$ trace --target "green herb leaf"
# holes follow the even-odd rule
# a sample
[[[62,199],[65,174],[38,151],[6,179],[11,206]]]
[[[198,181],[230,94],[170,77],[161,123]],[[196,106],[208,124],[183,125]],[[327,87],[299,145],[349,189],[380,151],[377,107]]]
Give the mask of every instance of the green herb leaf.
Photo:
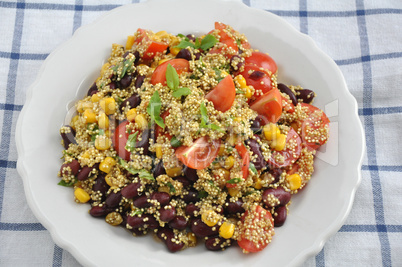
[[[232,184],[237,184],[241,182],[243,180],[240,178],[233,178],[229,180],[228,179],[227,183]]]
[[[166,184],[169,188],[169,191],[172,193],[176,193],[176,189],[175,188],[172,184],[173,183],[169,182]]]
[[[218,81],[218,83],[222,80],[225,78],[221,76],[222,72],[222,71],[217,68],[214,68],[215,73],[217,81]]]
[[[183,40],[176,46],[174,47],[177,48],[184,49],[188,47],[195,48],[195,44],[194,44],[191,42],[187,40]]]
[[[150,116],[152,121],[153,121],[157,124],[164,129],[165,127],[164,121],[163,120],[160,116],[160,112],[162,104],[161,101],[158,91],[155,91],[150,100],[147,108],[147,112]]]
[[[243,90],[237,89],[236,90],[236,94],[245,94],[245,92]]]
[[[238,47],[241,45],[241,41],[238,39],[236,39],[236,43]]]
[[[206,50],[213,47],[218,41],[213,35],[209,34],[207,34],[201,41],[199,48],[200,48],[205,51]]]
[[[126,143],[125,148],[126,150],[131,151],[136,147],[137,138],[138,134],[137,130],[135,133],[129,135],[129,136]]]
[[[179,84],[179,77],[174,67],[170,64],[168,64],[166,71],[166,79],[167,85],[170,89],[174,91],[178,88]]]
[[[198,198],[204,198],[208,196],[208,193],[204,190],[200,191],[198,193]]]
[[[128,69],[130,69],[132,67],[134,60],[135,59],[127,59],[129,60],[124,60],[123,63],[123,67],[122,72],[120,76],[120,78],[123,78],[125,75]]]
[[[63,180],[59,180],[61,181],[57,184],[59,185],[67,187],[70,187],[74,185],[76,181],[75,179],[73,180],[72,181],[68,183]]]
[[[255,174],[257,174],[257,170],[255,166],[251,161],[249,164],[249,169]]]
[[[171,145],[171,146],[175,148],[181,146],[182,144],[180,140],[178,140],[174,135],[170,141]]]
[[[201,42],[200,38],[197,37],[195,41],[195,48],[198,48],[196,49],[200,48],[201,44]]]
[[[190,89],[186,87],[181,87],[183,88],[179,88],[172,93],[173,97],[180,98],[180,97],[189,95],[191,92],[191,90]]]
[[[123,159],[119,157],[118,156],[119,162],[119,164],[125,169],[129,172],[134,175],[138,174],[139,177],[142,178],[150,180],[155,180],[155,179],[151,173],[146,170],[142,169],[141,170],[135,169],[128,165],[128,163]]]
[[[131,211],[130,214],[131,217],[142,214],[144,212],[142,210],[138,209]]]
[[[209,119],[208,120],[207,110],[205,105],[204,102],[201,102],[200,108],[201,116],[201,122],[200,127],[205,128],[207,124]]]

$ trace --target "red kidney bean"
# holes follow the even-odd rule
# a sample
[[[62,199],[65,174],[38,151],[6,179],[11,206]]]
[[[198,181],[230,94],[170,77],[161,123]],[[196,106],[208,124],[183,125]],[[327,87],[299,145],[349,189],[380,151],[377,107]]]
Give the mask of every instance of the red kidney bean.
[[[274,221],[274,227],[279,227],[283,225],[284,224],[287,217],[287,210],[286,206],[278,206],[280,207],[276,207],[275,210],[273,217]]]
[[[107,207],[113,208],[118,206],[122,198],[122,196],[121,191],[116,192],[118,193],[112,192],[106,197],[105,203]]]
[[[256,81],[260,79],[266,75],[267,74],[261,71],[256,71],[252,72],[249,76],[249,78]]]
[[[121,191],[122,196],[128,199],[130,199],[138,196],[139,194],[138,188],[139,190],[141,187],[141,183],[139,182],[134,182],[136,183],[132,183],[123,188]]]
[[[110,211],[105,205],[101,206],[92,206],[89,213],[90,213],[91,216],[96,217],[103,217],[107,215]]]
[[[125,89],[125,88],[129,87],[133,79],[133,76],[130,74],[126,74],[122,79],[121,77],[120,84],[121,89]]]
[[[133,205],[139,208],[147,208],[153,205],[149,202],[148,201],[148,197],[145,195],[143,195],[133,200]]]
[[[133,94],[122,102],[120,106],[120,111],[123,111],[123,109],[129,106],[130,110],[131,108],[135,108],[141,103],[141,99],[139,95],[137,94]]]
[[[183,191],[182,198],[186,203],[190,203],[192,202],[194,203],[198,201],[199,199],[198,195],[198,191],[194,190],[195,189],[191,189],[186,192],[187,191]]]
[[[187,219],[183,216],[182,216],[178,215],[180,216],[176,216],[171,220],[169,222],[169,226],[172,228],[180,230],[183,230],[187,228]]]
[[[232,240],[230,239],[225,239],[221,237],[217,236],[215,237],[208,237],[205,242],[205,246],[208,250],[213,251],[219,251],[231,246],[232,244]]]
[[[65,129],[63,133],[60,133],[61,136],[63,140],[64,148],[67,149],[68,149],[70,144],[77,144],[75,137],[75,133],[74,129],[70,126],[69,125],[65,125],[64,128],[68,128],[69,130]]]
[[[190,41],[196,42],[195,41],[196,39],[194,35],[192,34],[187,34],[186,36],[189,40]]]
[[[137,89],[141,88],[142,85],[145,79],[145,76],[143,75],[138,75],[135,82],[135,86]]]
[[[66,169],[66,167],[69,167],[71,171],[70,173],[74,175],[75,176],[77,175],[80,169],[80,165],[78,161],[74,159],[71,162],[63,164],[60,169],[60,172],[65,175],[68,175],[69,173]]]
[[[244,67],[244,59],[241,57],[237,55],[233,55],[230,59],[230,66],[233,71],[236,71],[240,70],[243,65]]]
[[[250,150],[254,153],[252,154],[257,156],[257,157],[254,161],[253,159],[253,163],[256,169],[259,170],[263,169],[267,164],[262,154],[261,146],[260,145],[256,139],[248,139],[246,142],[246,143],[250,148]],[[255,137],[259,139],[259,137],[257,136]]]
[[[278,89],[283,93],[287,94],[292,102],[293,105],[296,106],[298,102],[295,95],[290,89],[290,88],[285,85],[286,84],[278,83],[277,86]]]
[[[110,82],[112,83],[108,84],[111,90],[113,90],[117,88],[117,86],[115,82]]]
[[[191,221],[191,230],[197,237],[202,238],[206,237],[211,236],[217,235],[219,231],[218,232],[218,227],[210,227],[203,222],[202,221],[200,218],[196,218]]]
[[[127,219],[127,224],[131,226],[133,228],[143,228],[156,229],[159,227],[159,223],[157,221],[154,216],[147,214],[140,214],[142,215],[128,216]]]
[[[196,217],[195,212],[199,212],[200,210],[200,208],[194,204],[192,203],[186,205],[185,210],[186,215],[193,217]]]
[[[154,192],[150,194],[150,199],[155,200],[159,202],[161,206],[162,207],[168,204],[170,200],[170,195],[168,193],[164,192]]]
[[[168,205],[164,207],[163,206],[160,210],[159,208],[160,217],[161,221],[168,222],[170,222],[176,215],[176,209],[173,207],[169,207],[169,205]]]
[[[189,50],[184,48],[183,50],[182,48],[176,56],[176,58],[181,58],[185,59],[189,61],[192,60],[192,56],[190,51]]]
[[[281,174],[283,173],[282,169],[278,168],[273,168],[269,170],[269,173],[274,177],[274,181],[271,183],[277,183],[280,179]]]
[[[94,168],[95,167],[84,166],[79,172],[77,176],[77,179],[81,181],[83,181],[87,179],[90,175],[90,174]]]
[[[153,175],[155,178],[159,176],[160,175],[166,174],[166,171],[163,165],[163,161],[161,159],[156,166],[155,166],[153,171]]]
[[[198,52],[194,54],[195,56],[195,60],[199,60],[201,56],[201,54],[202,53]]]
[[[285,191],[283,187],[279,187],[275,188],[269,188],[265,190],[264,191],[262,195],[262,199],[266,206],[270,208],[278,206],[282,206],[287,204],[290,200],[291,196],[290,192]],[[271,198],[274,197],[274,199]]]
[[[307,89],[297,90],[297,96],[296,94],[297,99],[301,99],[304,103],[310,104],[313,100],[315,96],[315,93],[311,90]]]
[[[105,176],[103,175],[98,175],[92,188],[92,190],[98,192],[102,194],[102,201],[106,199],[106,193],[110,187],[106,182],[105,180]]]
[[[195,169],[190,168],[186,166],[183,168],[183,172],[185,176],[190,182],[195,183],[198,179],[199,178],[197,174],[197,170]]]
[[[95,81],[89,89],[87,93],[87,96],[92,96],[92,95],[97,93],[98,91],[98,89],[96,84]]]
[[[148,129],[143,130],[141,137],[141,141],[138,141],[136,144],[136,148],[143,148],[143,155],[147,155],[149,151],[149,140],[151,133],[151,129],[147,128]]]
[[[186,188],[190,186],[191,185],[190,181],[183,176],[180,176],[176,177],[173,179],[181,183],[182,183],[183,187]]]
[[[180,250],[184,247],[184,243],[182,242],[175,243],[172,239],[175,239],[175,236],[173,230],[168,228],[159,228],[157,232],[157,236],[163,241],[164,241],[169,251],[174,252],[176,252]]]
[[[238,199],[238,200],[234,202],[230,202],[226,203],[228,205],[225,205],[225,212],[229,214],[235,214],[240,213],[240,214],[245,212],[245,209],[241,206],[243,206],[243,201],[240,199]]]

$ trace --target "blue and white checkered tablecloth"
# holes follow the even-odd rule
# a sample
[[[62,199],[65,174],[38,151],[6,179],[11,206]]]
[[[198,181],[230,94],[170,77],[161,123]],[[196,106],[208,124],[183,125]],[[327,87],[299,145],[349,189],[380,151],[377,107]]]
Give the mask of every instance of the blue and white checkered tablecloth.
[[[246,5],[275,13],[285,19],[302,32],[312,37],[320,48],[335,60],[343,73],[350,91],[357,99],[360,117],[365,131],[366,149],[362,169],[362,183],[357,192],[352,211],[342,228],[325,245],[319,254],[307,260],[303,266],[402,266],[402,144],[401,140],[402,122],[402,0],[348,0],[336,1],[302,0],[283,1],[279,0],[243,0]],[[66,251],[54,244],[49,233],[35,218],[28,206],[24,194],[22,181],[16,170],[17,153],[15,142],[15,129],[18,116],[24,104],[26,90],[33,82],[45,58],[59,45],[69,39],[77,28],[89,23],[115,7],[137,1],[121,0],[59,0],[0,1],[0,216],[0,266],[79,266],[78,262]]]

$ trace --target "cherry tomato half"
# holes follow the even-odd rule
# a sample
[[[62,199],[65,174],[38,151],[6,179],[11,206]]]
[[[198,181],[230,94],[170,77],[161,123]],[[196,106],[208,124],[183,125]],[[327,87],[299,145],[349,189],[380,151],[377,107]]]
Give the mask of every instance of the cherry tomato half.
[[[265,53],[253,51],[250,57],[245,58],[245,65],[250,64],[255,65],[260,68],[262,68],[274,74],[277,72],[277,67],[276,63],[270,56]]]
[[[126,126],[131,122],[127,121],[124,121],[119,124],[114,133],[112,140],[113,146],[118,156],[127,161],[131,160],[130,159],[130,151],[126,150],[125,147],[130,134],[133,134],[126,132],[127,128]]]
[[[250,105],[250,108],[258,112],[258,114],[265,116],[270,122],[275,123],[278,121],[281,116],[282,112],[282,97],[278,89],[274,88],[272,90],[260,97]]]
[[[234,34],[234,30],[229,26],[223,23],[219,22],[215,22],[215,29],[218,33],[219,37],[219,42],[217,46],[211,49],[209,53],[224,53],[225,55],[224,47],[232,48],[237,54],[238,51],[238,47],[235,40],[226,32],[224,31],[226,30]]]
[[[206,99],[213,102],[215,109],[224,112],[230,109],[233,104],[234,100],[235,100],[236,92],[235,86],[232,77],[228,74],[224,79],[219,82],[217,86],[205,96]]]
[[[244,69],[240,74],[245,78],[247,85],[252,86],[257,90],[261,90],[263,94],[264,94],[268,92],[274,88],[272,84],[271,75],[263,69],[262,69],[256,65],[252,64],[245,64]]]
[[[329,137],[329,120],[325,113],[320,109],[312,105],[304,103],[301,103],[303,109],[307,110],[308,117],[304,120],[301,127],[302,131],[302,139],[304,144],[309,148],[313,150],[317,150],[320,146],[326,143]]]
[[[240,234],[242,235],[238,241],[238,244],[244,251],[249,252],[258,252],[262,250],[270,243],[271,239],[274,234],[274,224],[273,219],[271,213],[260,206],[256,205],[257,206],[252,206],[251,210],[247,210],[244,214],[241,220],[243,224],[247,223],[244,228],[244,232]],[[246,234],[255,237],[258,241],[258,237],[265,237],[265,239],[256,243],[248,238],[247,238]]]
[[[190,146],[182,146],[178,148],[175,152],[177,158],[184,164],[190,168],[195,169],[203,169],[207,167],[214,161],[218,154],[220,146],[221,141],[217,139],[210,141],[208,136],[203,136],[194,141],[194,143]]]
[[[175,69],[178,75],[179,75],[184,72],[188,72],[189,70],[189,63],[187,60],[180,58],[176,58],[178,59],[172,59],[165,62],[158,66],[153,73],[150,82],[154,85],[158,83],[163,83],[161,84],[166,85],[166,71],[168,64],[171,64]]]
[[[136,34],[136,38],[133,42],[139,46],[142,46],[145,51],[142,57],[142,59],[147,60],[153,59],[156,54],[158,53],[162,53],[167,50],[168,46],[168,44],[163,42],[158,42],[153,40],[152,41],[150,37],[149,31],[142,29],[138,29]]]
[[[272,166],[276,168],[285,167],[290,165],[294,163],[300,156],[302,148],[301,142],[301,138],[300,137],[293,128],[290,128],[289,132],[288,132],[286,140],[286,144],[293,143],[292,149],[288,147],[285,147],[285,149],[281,151],[273,151],[271,157],[268,161],[271,167]],[[281,158],[283,159],[283,161],[278,159]],[[278,157],[279,154],[282,157]]]

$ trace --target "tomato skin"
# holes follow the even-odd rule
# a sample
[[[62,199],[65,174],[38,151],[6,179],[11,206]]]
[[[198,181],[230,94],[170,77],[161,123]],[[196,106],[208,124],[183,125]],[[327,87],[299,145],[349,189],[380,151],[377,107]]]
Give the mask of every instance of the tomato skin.
[[[149,33],[149,31],[139,28],[136,33],[136,39],[134,40],[134,44],[139,45],[147,46],[147,47],[142,57],[143,60],[149,60],[153,59],[156,54],[159,53],[163,53],[168,48],[168,44],[162,42],[158,42],[151,39],[147,33]]]
[[[279,151],[273,151],[271,157],[268,161],[269,165],[274,167],[277,168],[285,167],[290,165],[294,163],[300,156],[302,148],[301,142],[302,144],[302,142],[300,137],[293,128],[290,128],[289,132],[288,132],[286,140],[286,144],[288,144],[292,139],[294,143],[295,141],[296,146],[294,150],[294,151],[288,148],[283,149],[285,150]],[[279,162],[275,159],[279,153],[284,159],[284,161],[283,162]]]
[[[252,64],[246,64],[244,65],[244,69],[243,71],[238,74],[240,74],[245,78],[247,85],[252,86],[257,90],[261,90],[264,94],[268,92],[274,88],[272,84],[271,75],[267,72],[256,65]]]
[[[217,86],[205,96],[206,99],[212,102],[213,102],[215,109],[222,112],[225,112],[230,109],[234,102],[236,94],[236,91],[234,83],[232,77],[228,74],[224,79],[219,82]]]
[[[245,144],[239,143],[241,144],[237,144],[235,147],[239,154],[242,159],[242,170],[243,178],[246,180],[249,174],[250,155],[245,146],[243,145]]]
[[[261,207],[262,206],[257,205],[255,209],[255,211],[251,210],[247,210],[242,217],[241,221],[242,221],[243,224],[245,222],[245,218],[249,216],[250,212],[254,212],[256,216],[253,220],[253,222],[259,220],[266,220],[270,221],[271,225],[271,227],[267,228],[259,229],[251,228],[246,230],[248,230],[252,232],[255,231],[262,231],[265,233],[264,234],[270,231],[271,231],[270,237],[271,235],[271,238],[274,233],[274,224],[272,216],[270,212]],[[239,246],[245,251],[248,252],[258,252],[264,249],[269,243],[270,242],[263,243],[259,243],[258,246],[253,242],[249,240],[246,238],[244,233],[242,233],[241,238],[237,241]]]
[[[270,122],[275,123],[278,121],[281,116],[282,112],[282,97],[278,89],[274,88],[272,90],[260,97],[250,105],[250,108],[258,112],[258,114],[265,116]]]
[[[271,72],[273,74],[275,74],[277,71],[277,67],[276,63],[270,56],[265,53],[254,51],[251,55],[250,57],[245,58],[245,64],[253,64],[259,67]]]
[[[125,149],[126,144],[129,136],[130,134],[126,132],[126,126],[131,122],[127,121],[124,121],[119,124],[114,133],[112,140],[113,146],[118,156],[127,161],[131,160],[130,159],[130,155],[131,153]]]
[[[307,112],[309,116],[304,120],[301,127],[302,133],[302,141],[305,146],[311,150],[317,150],[321,146],[327,142],[329,136],[328,132],[325,137],[325,138],[319,141],[318,143],[312,142],[307,141],[306,134],[307,136],[306,129],[310,128],[314,130],[321,130],[324,128],[328,128],[329,130],[329,123],[330,121],[324,112],[320,109],[312,105],[304,103],[301,103],[302,107],[307,109]]]
[[[178,59],[172,59],[165,62],[158,66],[153,73],[150,82],[154,85],[158,83],[163,83],[161,84],[166,85],[166,71],[168,64],[171,64],[175,69],[178,75],[179,75],[184,72],[188,72],[189,70],[189,63],[187,60],[180,58],[176,58]]]
[[[219,139],[212,140],[212,142],[209,142],[209,137],[203,136],[194,141],[194,143],[190,146],[182,146],[178,148],[175,152],[177,158],[184,164],[190,168],[195,169],[203,169],[207,167],[214,161],[218,154],[221,142]]]
[[[155,141],[157,140],[158,136],[162,134],[163,135],[167,137],[170,141],[172,138],[172,137],[167,131],[167,130],[166,126],[164,131],[160,126],[156,124],[155,127]],[[165,118],[170,114],[170,110],[166,110],[160,115],[162,119],[164,122],[165,124]]]
[[[225,44],[228,48],[232,48],[237,54],[238,50],[238,47],[235,40],[228,35],[224,30],[228,30],[228,31],[233,33],[234,31],[231,27],[223,23],[219,22],[215,22],[215,30],[218,31],[218,35],[220,36],[219,43],[223,44],[223,46],[217,47],[212,48],[212,49],[208,52],[213,54],[218,53],[222,53],[226,54],[226,49],[224,52],[224,46]],[[225,56],[229,56],[231,55],[227,55]]]

